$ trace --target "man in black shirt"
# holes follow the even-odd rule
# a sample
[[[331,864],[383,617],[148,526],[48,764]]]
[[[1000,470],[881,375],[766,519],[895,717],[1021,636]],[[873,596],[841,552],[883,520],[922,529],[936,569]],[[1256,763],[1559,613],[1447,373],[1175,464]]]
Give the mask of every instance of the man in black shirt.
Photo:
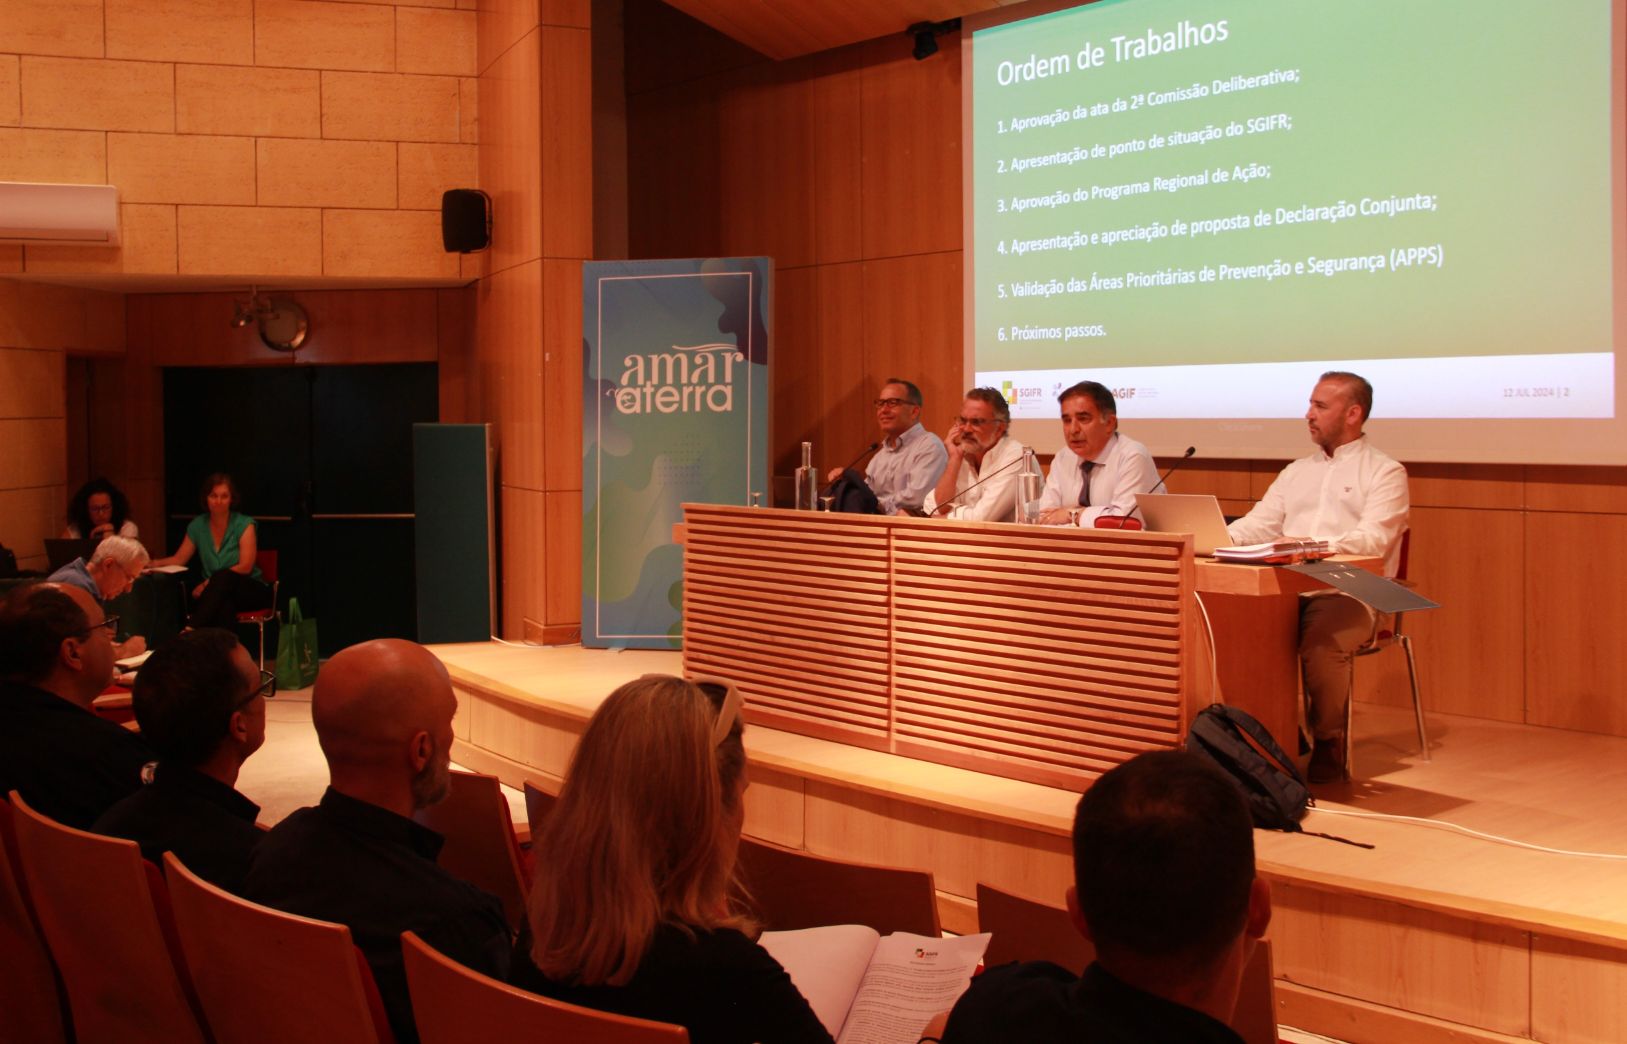
[[[1075,882],[1065,896],[1075,927],[1095,946],[1097,957],[1080,978],[1050,962],[1011,964],[992,969],[976,979],[950,1013],[943,1043],[1008,1041],[1181,1042],[1240,1044],[1241,1038],[1228,1027],[1249,955],[1270,921],[1270,895],[1267,883],[1255,875],[1252,822],[1244,801],[1231,782],[1192,754],[1164,751],[1143,754],[1105,774],[1081,797],[1073,829]]]
[[[265,697],[276,690],[273,677],[260,671],[234,635],[223,629],[206,628],[183,633],[159,649],[142,665],[133,689],[132,707],[144,739],[157,751],[160,759],[148,785],[114,805],[94,823],[95,832],[138,841],[145,857],[162,866],[162,854],[170,850],[195,874],[231,892],[240,891],[253,848],[264,836],[254,823],[260,807],[237,791],[234,786],[243,762],[265,742]]]
[[[326,662],[313,691],[312,718],[330,770],[330,786],[317,806],[298,810],[272,830],[255,851],[243,894],[247,899],[293,913],[347,925],[371,965],[395,1035],[404,1044],[418,1041],[403,966],[400,935],[410,929],[447,956],[495,978],[506,978],[512,941],[499,899],[439,869],[435,862],[442,836],[412,821],[412,812],[442,799],[448,791],[452,719],[457,703],[445,667],[430,652],[411,642],[385,638],[350,647]]]
[[[113,630],[118,624],[87,591],[59,584],[41,583],[15,589],[0,610],[0,788],[0,796],[15,790],[36,810],[66,825],[86,830],[110,805],[139,788],[141,768],[155,756],[137,735],[94,714],[91,703],[110,683],[114,665]]]

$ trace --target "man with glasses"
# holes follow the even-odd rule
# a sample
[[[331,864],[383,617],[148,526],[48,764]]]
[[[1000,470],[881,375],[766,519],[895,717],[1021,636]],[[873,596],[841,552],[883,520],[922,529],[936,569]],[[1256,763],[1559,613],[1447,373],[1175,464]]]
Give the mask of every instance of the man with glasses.
[[[112,639],[119,618],[107,616],[95,599],[83,589],[52,583],[37,583],[13,590],[0,609],[0,766],[0,795],[16,789],[33,808],[66,825],[86,830],[109,806],[139,788],[141,768],[155,756],[137,735],[94,714],[92,703],[111,680],[115,656]]]
[[[881,437],[875,457],[870,462],[861,481],[874,493],[875,505],[865,504],[862,509],[870,513],[893,514],[902,510],[911,513],[919,510],[927,493],[935,486],[947,466],[947,452],[941,439],[919,423],[924,399],[917,384],[892,376],[881,388],[874,402]],[[834,484],[846,474],[856,486],[860,480],[856,473],[832,469],[826,480]],[[857,510],[841,504],[838,510]]]
[[[1007,434],[1010,418],[1008,403],[998,389],[981,387],[967,391],[961,410],[946,436],[947,458],[946,469],[923,503],[927,515],[978,521],[1012,521],[1015,513],[1019,468],[1024,446]]]
[[[71,585],[83,589],[104,604],[127,593],[150,561],[149,553],[136,539],[115,535],[104,538],[88,560],[80,556],[48,576],[49,582]],[[116,659],[136,655],[146,650],[146,640],[138,635],[116,644]]]
[[[161,647],[142,666],[133,689],[132,706],[143,737],[158,754],[158,763],[144,776],[145,786],[111,807],[94,825],[95,832],[137,841],[145,857],[160,865],[163,852],[172,851],[192,872],[233,893],[240,891],[254,847],[264,835],[254,824],[260,808],[234,788],[241,766],[265,741],[266,698],[275,694],[275,676],[258,669],[235,635],[223,629],[205,628],[183,633]]]

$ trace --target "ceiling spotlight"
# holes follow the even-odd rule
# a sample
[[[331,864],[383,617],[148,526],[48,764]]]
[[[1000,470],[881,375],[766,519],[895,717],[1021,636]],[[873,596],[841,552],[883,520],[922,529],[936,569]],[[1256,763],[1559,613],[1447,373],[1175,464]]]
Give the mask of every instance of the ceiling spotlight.
[[[937,37],[949,33],[958,31],[961,26],[961,20],[956,18],[941,22],[919,22],[910,26],[905,32],[914,39],[912,56],[918,61],[928,58],[937,53],[939,49]]]

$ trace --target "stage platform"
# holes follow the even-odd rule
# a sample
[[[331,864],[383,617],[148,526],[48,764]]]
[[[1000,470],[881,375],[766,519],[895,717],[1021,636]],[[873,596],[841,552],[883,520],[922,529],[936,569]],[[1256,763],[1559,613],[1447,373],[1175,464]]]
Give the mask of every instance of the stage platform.
[[[1256,835],[1261,871],[1273,881],[1276,910],[1272,931],[1280,1022],[1348,1041],[1627,1041],[1627,860],[1532,851],[1447,830],[1442,822],[1551,848],[1627,856],[1627,740],[1430,714],[1432,762],[1417,756],[1409,711],[1358,704],[1355,718],[1357,783],[1323,789],[1304,827],[1375,845],[1369,850],[1319,838],[1260,831]],[[746,824],[748,834],[825,855],[933,870],[946,928],[963,932],[976,926],[972,898],[978,880],[1058,904],[1069,879],[1073,793],[753,726],[745,734],[752,765]],[[643,673],[681,671],[680,653],[537,648],[484,643],[433,647],[447,664],[460,697],[454,759],[517,786],[526,778],[558,783],[587,717],[612,688]],[[1425,823],[1366,818],[1375,814],[1423,819]]]

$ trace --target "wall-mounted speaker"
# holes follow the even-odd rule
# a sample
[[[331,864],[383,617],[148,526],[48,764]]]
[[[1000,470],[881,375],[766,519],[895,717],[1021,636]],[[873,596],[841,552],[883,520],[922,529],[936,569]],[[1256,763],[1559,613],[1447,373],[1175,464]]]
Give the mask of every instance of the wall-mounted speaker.
[[[451,189],[443,192],[441,208],[443,247],[448,252],[470,253],[487,249],[491,240],[491,200],[486,192],[476,189]]]

